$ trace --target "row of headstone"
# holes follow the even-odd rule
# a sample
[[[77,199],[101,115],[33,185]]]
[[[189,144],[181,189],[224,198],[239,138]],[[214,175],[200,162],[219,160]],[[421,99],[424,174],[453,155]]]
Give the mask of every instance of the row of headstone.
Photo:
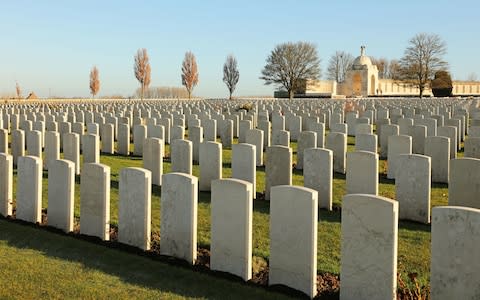
[[[418,171],[416,167],[423,164],[405,164],[396,162],[401,155],[410,154],[411,136],[394,135],[389,137],[390,155],[388,173],[387,177],[395,179],[397,171],[397,164],[403,166],[402,171],[407,173],[401,178],[420,178],[415,184],[420,185],[426,191],[420,199],[423,206],[429,207],[430,184],[423,184],[425,178],[429,178],[430,169],[435,182],[448,182],[449,174],[449,147],[447,138],[433,136],[426,139],[426,148],[430,158],[430,166]],[[345,149],[345,134],[332,133],[327,136],[327,146],[333,147],[333,170],[338,172],[338,161],[346,160],[342,163],[342,170],[347,171],[347,193],[367,193],[376,195],[378,191],[378,159],[373,152],[359,153],[349,153],[351,159],[346,159],[346,151],[338,151],[338,148]],[[203,155],[200,159],[200,190],[209,191],[211,181],[222,178],[222,171],[221,144],[214,142],[205,142],[200,144],[200,148],[204,148]],[[291,155],[285,152],[288,159],[283,159],[281,152],[275,150],[280,146],[274,146],[269,154],[271,158],[267,164],[266,171],[267,176],[266,185],[266,199],[269,199],[269,190],[272,185],[291,184]],[[152,184],[161,185],[163,146],[162,140],[155,138],[147,138],[143,140],[142,148],[146,148],[143,154],[144,158],[144,167],[152,171]],[[177,148],[176,143],[172,143],[172,170],[190,174],[192,169],[190,155],[192,142],[180,140],[176,141],[184,147]],[[83,137],[83,145],[84,163],[99,163],[99,145],[98,136],[88,134]],[[75,173],[79,175],[79,147],[78,134],[66,134],[64,139],[65,149],[65,159],[75,162]],[[47,132],[46,139],[46,169],[48,169],[48,161],[58,159],[59,155],[58,144],[58,133],[52,132]],[[298,162],[303,162],[302,155],[306,149],[316,147],[315,132],[302,132],[300,136]],[[320,176],[324,178],[331,178],[331,173],[323,175],[307,171],[304,177],[307,185],[315,186],[310,179],[315,176]],[[396,184],[398,198],[402,199],[405,185],[399,180],[400,184]],[[331,190],[331,179],[321,183],[325,191],[322,195]],[[368,162],[369,153],[374,154],[370,160],[374,162],[356,168],[355,164],[362,165],[364,160]],[[335,147],[332,136],[339,138],[341,142],[340,147]],[[249,182],[254,183],[254,175],[249,175]],[[331,207],[330,200],[326,200],[325,208]],[[247,172],[255,175],[255,166]],[[321,191],[320,183],[316,183],[317,191]],[[312,165],[311,158],[306,165]],[[366,184],[365,180],[370,180],[371,184]],[[427,221],[429,220],[428,215],[424,215]],[[241,168],[239,164],[235,164],[237,168]],[[252,158],[246,155],[244,159]],[[276,163],[276,159],[283,164]],[[368,170],[366,166],[372,166]],[[244,175],[238,178],[246,178]],[[262,147],[261,141],[258,146]]]
[[[359,100],[358,102],[365,102],[358,106],[358,108],[368,110],[360,110],[359,113],[349,113],[346,115],[355,115],[355,123],[363,124],[363,119],[367,119],[372,124],[377,124],[377,119],[390,118],[396,124],[401,117],[409,117],[419,119],[426,117],[436,119],[440,125],[440,117],[449,118],[453,115],[458,116],[465,112],[456,107],[465,107],[465,104],[453,103],[446,109],[438,110],[439,105],[446,105],[441,103],[428,103],[428,101],[422,101],[431,105],[437,105],[432,107],[433,109],[418,108],[418,101],[413,104],[412,101],[402,101],[402,104],[393,102],[388,103],[375,101],[369,101]],[[198,120],[197,125],[202,123],[206,117],[218,119],[217,115],[223,115],[207,101],[201,102],[196,102],[191,104],[177,103],[176,107],[171,102],[163,101],[154,105],[147,103],[132,106],[120,105],[120,109],[115,109],[115,115],[118,115],[118,123],[122,122],[122,118],[128,117],[132,119],[141,117],[145,119],[152,118],[153,116],[168,119],[173,127],[176,120],[182,120],[183,125],[187,117],[189,122],[193,124],[192,120]],[[345,112],[339,108],[343,108],[343,102],[337,103],[330,101],[322,101],[324,102],[312,101],[292,102],[293,106],[281,101],[276,102],[280,104],[274,104],[266,101],[255,105],[253,109],[258,112],[258,117],[262,116],[269,120],[269,111],[272,116],[275,110],[285,110],[285,116],[281,116],[287,121],[282,129],[290,130],[290,124],[295,117],[302,117],[302,128],[309,130],[308,122],[313,119],[323,122],[329,127],[333,123],[343,123]],[[103,113],[103,117],[100,113],[95,113],[95,115],[85,120],[86,123],[94,121],[105,121],[112,117],[112,113]],[[222,106],[226,107],[223,112],[227,117],[231,112],[230,108],[233,104],[227,105],[229,102],[223,102]],[[245,118],[244,112],[236,113],[232,120]],[[69,115],[68,118],[59,118],[59,121],[67,121],[72,122],[76,120]],[[148,122],[144,120],[140,122],[136,121],[130,120],[130,126]],[[400,108],[391,108],[389,113],[388,109],[383,108],[384,105],[402,107]],[[206,112],[201,112],[194,106],[198,104],[201,109],[206,109]],[[157,111],[157,107],[164,107],[161,114]],[[166,112],[167,107],[174,110],[170,113]],[[83,112],[78,112],[85,115],[90,115],[90,112]],[[352,124],[351,116],[346,122]],[[408,108],[409,105],[414,105],[415,109]],[[198,115],[192,114],[194,109]],[[306,111],[306,109],[311,109],[311,113]],[[254,125],[258,125],[253,118]],[[322,112],[317,109],[326,109]],[[131,108],[135,107],[132,114]],[[169,115],[166,117],[163,111]],[[239,126],[235,123],[237,130]],[[32,117],[29,113],[28,118]],[[371,106],[370,103],[376,103]],[[378,108],[374,107],[377,104]],[[255,111],[253,115],[257,114]]]
[[[341,267],[340,276],[342,285],[340,292],[340,299],[396,299],[397,285],[397,260],[399,203],[390,199],[377,196],[361,194],[352,194],[344,197],[342,204],[342,216]],[[432,209],[432,227],[430,289],[432,299],[451,299],[457,297],[464,299],[473,299],[479,296],[478,285],[478,279],[480,275],[480,269],[472,266],[480,264],[480,255],[476,249],[480,241],[478,237],[480,233],[480,209],[454,206],[436,207]],[[453,264],[448,257],[456,257]]]
[[[140,128],[137,130],[139,134],[140,135],[138,139],[134,139],[135,147],[136,151],[134,151],[135,156],[136,155],[142,155],[142,148],[143,150],[142,143],[143,139],[144,141],[145,136],[147,137],[151,137],[150,131],[151,132],[155,131],[153,130],[148,130],[149,128],[154,129],[155,129],[156,120],[147,118],[146,121],[147,125],[134,125],[138,127],[143,127],[145,128]],[[386,124],[385,125],[381,125],[377,130],[380,136],[380,142],[382,146],[381,149],[381,153],[380,151],[381,156],[385,156],[385,152],[389,153],[388,152],[388,143],[384,142],[385,139],[389,137],[391,130],[395,130],[394,134],[396,134],[397,128],[403,124],[398,125],[394,125]],[[413,144],[415,151],[412,152],[417,153],[423,154],[424,150],[421,149],[424,148],[423,143],[419,142],[418,143],[414,142]],[[105,152],[107,153],[111,153],[112,151],[110,145],[111,147],[111,139],[107,137],[106,140]],[[360,123],[356,126],[369,125],[370,127],[369,121],[365,122],[365,117],[363,118],[359,118],[355,119]],[[249,120],[245,120],[242,124],[246,124],[249,126],[243,126],[245,130],[252,130],[251,127],[251,123]],[[413,132],[411,133],[414,137],[413,141],[422,140],[422,135],[420,134],[419,138],[416,138],[415,130],[414,129],[416,128],[412,128]],[[108,130],[114,124],[105,124],[101,126],[107,128],[104,130],[101,131],[103,132],[109,132],[112,130]],[[430,127],[434,128],[432,132],[436,131],[433,125],[437,124],[434,122],[426,122],[427,128],[425,129],[429,129]],[[317,122],[309,124],[308,128],[313,127],[317,124],[321,125],[324,123],[320,123]],[[383,134],[380,134],[380,129],[382,126],[386,126],[386,129]],[[340,166],[344,164],[341,163],[342,159],[340,159],[338,170],[340,172],[344,169]],[[301,167],[302,162],[301,158],[297,164],[298,165],[300,169]],[[417,118],[419,123],[420,122],[425,122],[423,118]],[[159,136],[163,136],[162,130],[160,130],[160,132],[157,137]],[[120,152],[124,153],[128,153],[128,150],[123,150]],[[261,160],[261,159],[260,155],[257,155],[257,159]],[[195,149],[194,154],[195,152],[195,159],[197,156],[197,152]],[[368,130],[364,133],[369,134],[370,130]],[[246,136],[245,132],[243,132],[242,137]],[[415,149],[417,144],[418,144],[419,149]],[[396,121],[398,121],[398,122],[404,119],[402,118]],[[430,118],[434,121],[438,121],[436,119]],[[120,143],[119,141],[119,144],[126,144],[130,145],[127,143]],[[199,125],[199,122],[196,122],[195,125]],[[339,155],[340,158],[343,158],[343,155]],[[351,112],[350,114],[349,112],[348,116],[352,116]],[[209,136],[205,131],[205,136]],[[321,135],[317,135],[323,138],[323,134]],[[68,132],[68,129],[62,130]],[[333,124],[336,125],[343,125],[341,124]],[[259,149],[258,145],[256,145],[258,150]],[[347,121],[351,119],[350,117],[349,117]],[[359,132],[363,132],[362,130],[359,130]],[[195,146],[194,146],[194,148],[200,148]],[[388,120],[390,123],[390,119],[385,119]],[[348,125],[346,124],[342,124],[346,126]],[[432,177],[436,178],[436,175]],[[67,126],[61,126],[64,127],[69,127]],[[87,130],[88,128],[90,126],[87,126]],[[134,132],[136,131],[134,127]],[[322,129],[320,131],[323,133]],[[102,149],[104,148],[102,144]],[[198,120],[196,119],[191,119],[194,120]],[[67,124],[63,124],[63,125],[67,125],[68,123]],[[92,125],[96,125],[98,124],[94,124]],[[420,126],[422,125],[418,125],[416,126]],[[208,121],[207,123],[204,124],[208,124]],[[297,135],[300,135],[300,131],[299,134]],[[261,153],[260,151],[257,152]],[[229,147],[228,144],[227,147]],[[457,120],[460,121],[462,120]],[[379,125],[378,123],[377,126]],[[97,130],[98,132],[98,127]],[[417,128],[420,129],[422,128]],[[165,138],[166,140],[166,135]],[[223,140],[222,143],[223,145]],[[231,142],[230,145],[231,147]],[[126,147],[121,147],[124,148]]]
[[[431,186],[430,182],[431,166],[431,157],[410,154],[406,152],[398,156],[398,164],[402,166],[396,173],[399,173],[396,188],[397,200],[402,203],[402,218],[429,223],[430,195]],[[335,152],[326,149],[314,148],[309,148],[304,151],[305,155],[304,162],[305,167],[304,174],[304,185],[319,191],[319,198],[322,199],[320,207],[331,209],[332,179]],[[347,153],[346,194],[359,193],[378,195],[378,154],[366,151],[356,151]],[[291,165],[291,149],[283,146],[272,146],[267,149],[266,176],[266,197],[268,201],[270,188],[277,185],[291,185],[292,176]],[[408,201],[413,201],[415,205],[410,205]],[[346,135],[340,133],[341,137]],[[406,137],[408,141],[410,137]]]
[[[282,129],[290,130],[290,123],[294,122],[295,118],[302,118],[301,124],[303,129],[310,130],[308,122],[316,121],[325,123],[328,128],[334,123],[343,123],[348,116],[347,122],[361,125],[366,123],[375,124],[383,118],[391,118],[394,125],[402,118],[422,119],[430,118],[435,119],[439,125],[443,119],[468,115],[465,101],[437,100],[438,105],[433,102],[404,99],[400,103],[389,100],[361,100],[353,100],[359,103],[356,108],[360,110],[356,113],[345,113],[342,101],[297,101],[289,103],[282,101],[258,101],[253,107],[253,113],[246,114],[242,111],[235,113],[231,118],[233,104],[225,101],[212,103],[207,101],[201,101],[188,103],[176,101],[157,101],[157,103],[147,102],[128,105],[118,103],[101,105],[80,106],[80,109],[69,107],[62,107],[58,109],[42,108],[37,119],[34,114],[20,115],[13,119],[25,120],[29,118],[35,121],[48,118],[48,122],[52,120],[52,116],[43,116],[41,111],[53,112],[58,122],[78,122],[89,123],[96,121],[101,124],[108,121],[113,117],[117,117],[117,123],[125,123],[124,118],[130,118],[129,125],[132,126],[143,123],[156,123],[147,121],[156,117],[159,123],[164,119],[169,121],[171,126],[178,124],[185,126],[202,124],[207,117],[218,121],[220,115],[225,119],[240,120],[255,116],[252,121],[255,128],[258,123],[257,118],[263,117],[260,121],[272,120],[279,116],[278,111],[285,111],[280,116],[286,120]],[[115,113],[89,112],[92,108],[98,112],[107,106]],[[9,112],[25,113],[25,109],[18,109],[8,108]],[[238,130],[238,125],[236,121],[234,127]],[[68,111],[68,115],[62,113],[63,111]],[[144,118],[139,122],[137,118]],[[223,111],[218,110],[221,106]]]
[[[341,299],[395,299],[397,279],[397,253],[399,202],[374,195],[350,194],[343,198],[341,231]],[[270,236],[269,285],[282,284],[301,291],[313,298],[316,292],[318,205],[318,192],[312,189],[287,185],[272,187],[270,207]],[[464,297],[474,296],[479,270],[471,267],[480,261],[477,249],[480,230],[480,209],[452,206],[434,208],[432,226],[431,294],[447,299],[452,295]],[[252,275],[252,239],[253,189],[251,183],[238,179],[219,179],[212,182],[211,269],[232,273],[248,281]],[[161,201],[161,236],[160,253],[195,263],[197,250],[197,225],[198,179],[191,175],[180,173],[164,174]],[[145,250],[150,249],[151,223],[151,172],[141,168],[125,168],[120,171],[119,192],[119,214],[118,241]],[[88,163],[82,169],[80,233],[109,240],[110,167],[97,163]],[[48,224],[68,232],[73,230],[74,167],[71,161],[57,160],[50,164],[49,177],[49,199]],[[18,219],[36,223],[41,221],[41,174],[42,164],[40,158],[27,156],[19,158],[19,171],[16,215]],[[2,154],[0,161],[3,170],[12,171],[13,162],[11,156]],[[446,258],[455,255],[455,265],[445,263]]]

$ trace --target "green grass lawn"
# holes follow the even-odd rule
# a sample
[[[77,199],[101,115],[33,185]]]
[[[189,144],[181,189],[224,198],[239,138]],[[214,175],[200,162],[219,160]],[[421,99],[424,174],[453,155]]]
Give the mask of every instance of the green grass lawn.
[[[0,226],[0,251],[4,254],[0,260],[0,286],[10,285],[18,288],[31,279],[30,287],[53,285],[45,290],[46,295],[25,293],[28,298],[46,297],[51,298],[88,298],[88,293],[99,293],[99,298],[117,294],[121,298],[134,294],[140,298],[161,297],[215,297],[220,296],[202,285],[216,285],[218,280],[199,274],[192,275],[190,271],[171,267],[140,256],[129,254],[43,231],[1,221]],[[340,229],[341,214],[339,209],[345,190],[345,175],[335,173],[333,183],[333,201],[336,208],[332,211],[320,210],[318,229],[318,272],[339,274],[340,266]],[[398,257],[399,271],[406,273],[417,273],[422,284],[428,283],[430,259],[430,226],[411,222],[399,221]],[[255,201],[253,219],[253,250],[254,262],[264,263],[269,258],[269,203],[265,201]],[[111,166],[111,224],[116,227],[118,220],[118,183],[120,169],[127,167],[142,167],[142,158],[108,155],[101,154],[101,163]],[[210,193],[200,192],[198,208],[198,246],[209,250],[210,240]],[[386,179],[385,160],[379,160],[379,195],[395,199],[395,190],[394,181]],[[160,203],[161,187],[152,187],[152,232],[158,237],[160,230]],[[448,198],[447,184],[432,184],[431,206],[446,205]],[[231,150],[223,149],[223,177],[227,178],[231,176]],[[264,192],[265,178],[264,167],[257,168],[257,192]],[[228,289],[245,289],[245,293],[264,293],[263,289],[251,289],[237,283],[227,282]],[[80,180],[77,176],[75,191],[75,215],[77,223],[79,216],[79,202]],[[47,209],[47,173],[43,175],[43,207]],[[303,186],[303,177],[299,171],[293,171],[293,184]],[[164,279],[166,270],[170,268],[177,279],[172,282]],[[353,138],[348,137],[348,151],[354,151]],[[170,164],[167,158],[164,163],[164,174],[170,172]],[[292,143],[293,161],[296,162],[296,143]],[[199,176],[199,165],[194,165],[192,175]],[[55,290],[56,281],[61,281],[58,294]],[[86,291],[82,290],[87,282],[89,287]],[[164,153],[169,154],[168,144]],[[133,265],[134,271],[128,271]],[[22,273],[17,270],[27,269]],[[175,283],[183,287],[177,287]]]
[[[289,299],[286,295],[243,283],[240,279],[230,280],[158,261],[140,255],[114,249],[68,236],[49,232],[26,225],[21,225],[0,219],[0,290],[0,299],[168,299],[201,298],[223,299],[227,297],[233,299]]]

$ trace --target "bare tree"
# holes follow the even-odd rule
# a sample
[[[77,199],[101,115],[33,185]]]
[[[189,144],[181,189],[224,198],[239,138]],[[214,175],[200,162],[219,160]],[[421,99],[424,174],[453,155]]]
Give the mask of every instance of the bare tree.
[[[352,65],[355,58],[350,54],[343,51],[337,51],[330,57],[327,70],[327,78],[330,80],[334,80],[338,83],[341,83],[345,81],[346,74],[348,70]]]
[[[199,79],[197,66],[196,59],[194,55],[191,51],[187,51],[185,55],[182,65],[182,76],[181,74],[182,81],[182,85],[184,85],[187,90],[188,94],[188,98],[191,99],[191,95],[194,87],[198,84]]]
[[[149,61],[149,57],[145,48],[143,48],[138,50],[134,58],[135,61],[134,66],[134,71],[136,79],[140,82],[141,86],[141,99],[143,100],[145,89],[149,86],[151,78],[151,69]]]
[[[387,76],[386,78],[395,80],[399,79],[400,75],[400,68],[401,70],[400,62],[396,59],[392,59],[391,61],[390,59],[389,66]]]
[[[225,84],[226,84],[229,91],[229,97],[230,101],[232,99],[232,95],[234,91],[239,80],[239,73],[237,65],[237,61],[235,57],[233,55],[229,55],[226,60],[223,67],[223,80]]]
[[[378,70],[378,75],[379,79],[387,79],[388,77],[390,65],[390,61],[386,58],[383,57],[379,58],[371,57],[372,64],[377,66]]]
[[[406,80],[408,84],[412,85],[420,89],[419,96],[422,97],[424,90],[429,84],[435,73],[440,70],[446,69],[448,65],[446,61],[443,60],[443,55],[446,54],[446,43],[436,34],[421,33],[416,35],[409,41],[409,45],[406,49],[403,56],[400,61],[401,69],[401,79]]]
[[[306,42],[288,42],[277,45],[266,59],[266,64],[263,70],[260,79],[264,80],[266,85],[275,84],[279,86],[283,86],[287,91],[291,100],[293,98],[295,90],[298,88],[302,81],[319,79],[320,73],[320,60],[318,56],[316,47],[314,44]]]
[[[400,65],[398,60],[394,59],[389,60],[389,59],[383,57],[379,58],[371,57],[372,64],[376,65],[378,69],[378,75],[380,79],[395,79],[393,80],[399,79],[400,73]]]
[[[21,89],[19,83],[18,85],[18,80],[16,83],[16,95],[17,99],[20,99],[21,97]]]
[[[467,81],[478,81],[478,78],[476,73],[475,72],[471,72],[467,77]]]
[[[144,95],[146,99],[162,99],[171,98],[169,99],[176,98],[187,98],[188,94],[184,87],[167,87],[160,86],[158,87],[151,87],[147,88],[144,92]],[[135,92],[134,97],[139,98],[141,95],[141,88],[138,88]]]
[[[92,98],[95,98],[95,95],[97,95],[99,91],[100,87],[99,72],[96,66],[95,66],[91,69],[90,76],[90,82],[89,87],[90,85],[90,91],[92,95]]]

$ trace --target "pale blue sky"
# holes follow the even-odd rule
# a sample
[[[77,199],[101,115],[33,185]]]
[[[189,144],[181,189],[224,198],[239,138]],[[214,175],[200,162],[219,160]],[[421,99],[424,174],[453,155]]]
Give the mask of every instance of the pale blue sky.
[[[448,48],[447,60],[454,79],[466,79],[471,72],[480,76],[480,20],[478,16],[480,5],[478,1],[426,1],[414,0],[392,1],[303,1],[297,0],[251,1],[43,1],[0,0],[0,95],[15,94],[15,80],[21,85],[24,95],[33,90],[40,97],[57,96],[89,96],[88,78],[91,67],[96,64],[100,70],[101,87],[99,96],[117,94],[131,96],[138,85],[133,73],[133,57],[138,48],[147,48],[152,68],[152,86],[181,86],[180,68],[185,52],[189,50],[196,54],[200,81],[193,94],[208,97],[225,97],[228,93],[222,78],[222,67],[227,54],[234,54],[238,59],[240,78],[235,95],[272,95],[274,87],[264,85],[259,77],[267,56],[276,44],[289,41],[309,41],[317,45],[322,62],[322,71],[326,69],[329,56],[337,50],[343,50],[358,56],[360,45],[365,44],[367,55],[392,59],[401,57],[409,39],[419,32],[437,33],[444,39]]]

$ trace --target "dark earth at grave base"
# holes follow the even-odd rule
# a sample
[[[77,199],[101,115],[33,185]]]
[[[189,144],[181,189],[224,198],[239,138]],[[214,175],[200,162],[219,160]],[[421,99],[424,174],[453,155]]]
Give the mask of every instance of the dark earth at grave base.
[[[164,257],[160,255],[160,234],[152,231],[151,250],[147,252],[143,252],[138,249],[118,243],[118,229],[115,225],[110,227],[110,242],[101,242],[98,238],[80,235],[80,228],[78,220],[75,220],[74,229],[73,233],[66,234],[72,236],[98,244],[104,245],[111,248],[115,248],[143,255],[166,262],[173,265],[184,266],[188,266],[184,261],[177,259]],[[339,299],[340,292],[340,279],[338,275],[327,273],[317,274],[317,294],[314,299],[327,300]],[[271,289],[295,297],[307,297],[304,294],[284,286],[278,286],[268,287],[269,270],[268,263],[264,262],[255,267],[252,273],[252,278],[246,283],[253,285]],[[228,279],[238,280],[238,277],[232,275],[227,273],[210,271],[210,253],[209,249],[199,247],[197,251],[197,258],[192,270],[196,271],[210,273],[216,276]],[[429,299],[429,287],[417,286],[411,291],[401,280],[397,292],[396,300]],[[16,211],[14,208],[13,213],[8,219],[30,226],[39,226],[47,230],[61,234],[65,234],[61,231],[47,226],[47,210],[42,208],[42,224],[33,224],[15,219]],[[257,200],[264,200],[264,193],[257,193]],[[416,274],[407,274],[411,282],[415,284],[414,278]],[[333,210],[337,210],[336,206]]]

